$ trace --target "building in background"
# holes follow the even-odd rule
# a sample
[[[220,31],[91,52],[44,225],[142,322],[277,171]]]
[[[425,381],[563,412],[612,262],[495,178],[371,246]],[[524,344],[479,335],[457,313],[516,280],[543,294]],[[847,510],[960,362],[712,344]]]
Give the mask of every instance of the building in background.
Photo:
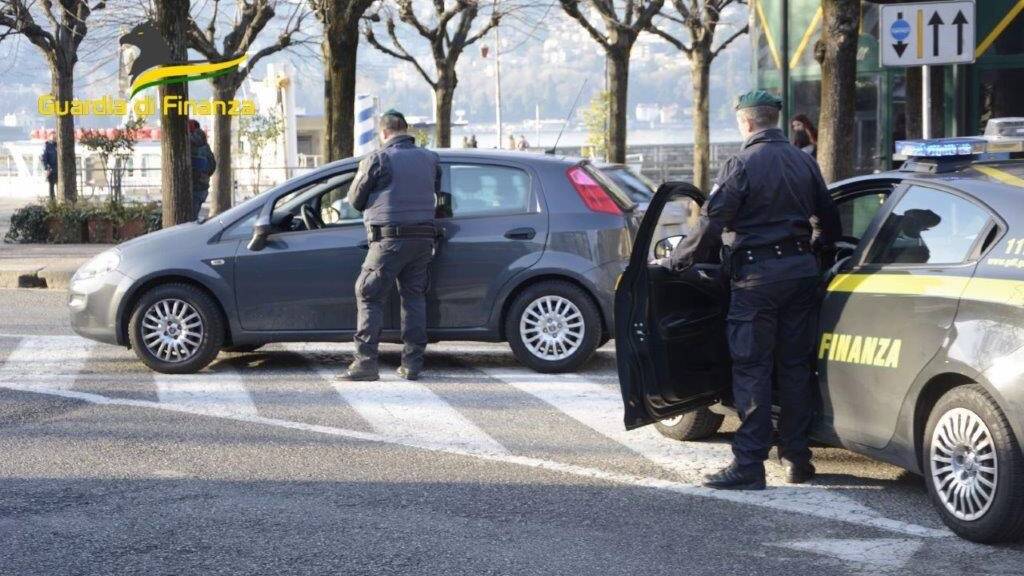
[[[934,136],[956,136],[981,134],[989,118],[1024,115],[1024,0],[977,0],[976,5],[976,63],[968,65],[932,66],[933,103],[932,120]],[[920,69],[882,68],[879,62],[879,20],[881,3],[862,1],[859,46],[856,108],[855,167],[858,174],[890,168],[894,139],[920,136]],[[751,0],[753,65],[759,85],[785,95],[784,119],[802,113],[816,120],[819,110],[820,68],[814,54],[815,44],[821,33],[821,0]],[[783,87],[784,72],[788,72],[788,87]]]

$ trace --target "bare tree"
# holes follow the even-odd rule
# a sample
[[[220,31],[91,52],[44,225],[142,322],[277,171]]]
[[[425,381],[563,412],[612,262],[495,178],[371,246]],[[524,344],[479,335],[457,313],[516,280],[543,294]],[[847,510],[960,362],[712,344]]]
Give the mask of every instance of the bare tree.
[[[79,58],[78,50],[88,31],[88,19],[93,12],[104,8],[105,3],[99,0],[90,8],[87,0],[59,0],[56,6],[51,0],[45,0],[38,4],[31,0],[0,0],[0,38],[10,35],[21,35],[38,48],[43,54],[50,69],[52,95],[57,103],[56,128],[56,142],[58,161],[58,187],[60,200],[73,203],[77,198],[74,123],[74,117],[67,111],[74,96],[74,68]]]
[[[323,35],[321,45],[324,67],[325,92],[324,97],[325,136],[323,145],[325,162],[352,156],[354,148],[354,121],[357,53],[360,39],[359,32],[359,22],[374,0],[308,0],[323,28]]]
[[[821,67],[821,102],[817,158],[826,182],[833,182],[852,175],[853,167],[854,123],[855,111],[857,51],[860,20],[860,0],[822,0],[823,15],[821,39],[816,44],[815,55]]]
[[[559,0],[564,11],[578,22],[605,51],[608,64],[608,90],[611,96],[610,103],[607,144],[609,162],[625,163],[626,149],[629,62],[632,48],[640,33],[650,27],[653,18],[661,9],[666,0]],[[591,22],[581,9],[590,5],[598,14],[603,24],[603,31]]]
[[[493,4],[485,24],[474,29],[474,22],[480,14],[481,7],[478,0],[455,0],[449,3],[442,0],[433,0],[433,10],[430,21],[426,22],[415,13],[413,0],[394,0],[398,13],[398,21],[408,25],[428,42],[433,60],[433,74],[411,54],[398,37],[395,15],[383,11],[373,16],[375,20],[384,20],[384,25],[389,41],[387,45],[379,40],[369,24],[363,30],[368,43],[389,56],[411,63],[434,91],[435,131],[435,146],[443,148],[451,147],[451,116],[454,94],[458,82],[456,67],[459,58],[467,47],[478,41],[500,22],[504,13],[497,8],[497,3]]]
[[[718,46],[714,47],[715,36],[719,26],[723,10],[730,5],[745,3],[745,0],[671,0],[674,14],[663,10],[661,15],[669,22],[681,25],[689,38],[689,43],[662,27],[651,24],[650,31],[662,37],[684,53],[690,62],[693,99],[692,110],[694,125],[694,150],[693,154],[694,184],[705,193],[709,190],[710,138],[708,101],[711,64],[716,57],[735,40],[749,30],[746,24],[725,38]]]
[[[161,161],[162,221],[165,228],[192,220],[194,214],[192,202],[191,155],[187,129],[187,116],[176,109],[161,106]],[[156,25],[169,50],[171,62],[187,62],[187,37],[190,0],[154,0]],[[167,96],[188,99],[187,82],[178,82],[161,85],[159,89],[161,103]]]
[[[220,4],[221,0],[212,0],[212,8],[204,14],[209,18],[204,26],[199,25],[196,14],[189,17],[187,34],[189,46],[211,61],[233,60],[249,52],[257,38],[272,22],[279,6],[289,4],[278,0],[240,0],[234,4],[234,12],[223,15],[230,17],[231,24],[218,44],[218,27],[222,16]],[[243,67],[239,67],[226,74],[211,79],[214,99],[223,101],[233,99],[246,78],[260,60],[285,49],[304,40],[296,36],[302,32],[304,22],[309,13],[302,4],[296,3],[285,18],[275,41],[257,50],[247,58]],[[210,215],[216,214],[231,207],[233,186],[231,129],[232,117],[226,114],[218,114],[214,117],[213,136],[213,148],[217,162],[217,168],[213,176],[214,190],[210,203]]]

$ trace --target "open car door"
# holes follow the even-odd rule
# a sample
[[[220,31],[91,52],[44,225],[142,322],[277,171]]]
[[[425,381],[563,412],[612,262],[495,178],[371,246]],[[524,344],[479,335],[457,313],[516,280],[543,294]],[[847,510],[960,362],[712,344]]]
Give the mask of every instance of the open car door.
[[[650,262],[656,258],[664,257],[696,224],[703,196],[697,188],[687,183],[666,183],[658,189],[645,215],[634,244],[629,265],[620,280],[615,299],[615,331],[618,375],[625,408],[625,427],[632,429],[712,404],[731,389],[731,368],[725,331],[725,321],[728,305],[728,288],[720,279],[718,263],[699,264],[680,273]]]

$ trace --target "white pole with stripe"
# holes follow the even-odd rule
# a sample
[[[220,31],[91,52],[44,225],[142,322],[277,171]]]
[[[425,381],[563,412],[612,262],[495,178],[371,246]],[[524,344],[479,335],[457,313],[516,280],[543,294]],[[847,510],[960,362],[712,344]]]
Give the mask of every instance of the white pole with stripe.
[[[371,95],[363,94],[356,95],[355,110],[355,156],[363,155],[371,152],[377,148],[377,141],[375,137],[376,127],[376,99]]]

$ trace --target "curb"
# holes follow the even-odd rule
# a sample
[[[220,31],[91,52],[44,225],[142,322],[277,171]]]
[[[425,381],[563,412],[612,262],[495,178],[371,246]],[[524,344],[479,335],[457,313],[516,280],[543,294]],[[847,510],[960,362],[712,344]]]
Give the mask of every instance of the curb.
[[[71,266],[64,264],[56,264],[52,265],[36,265],[28,267],[12,267],[0,265],[0,288],[27,288],[65,290],[69,288],[72,277],[77,269],[77,265]]]

